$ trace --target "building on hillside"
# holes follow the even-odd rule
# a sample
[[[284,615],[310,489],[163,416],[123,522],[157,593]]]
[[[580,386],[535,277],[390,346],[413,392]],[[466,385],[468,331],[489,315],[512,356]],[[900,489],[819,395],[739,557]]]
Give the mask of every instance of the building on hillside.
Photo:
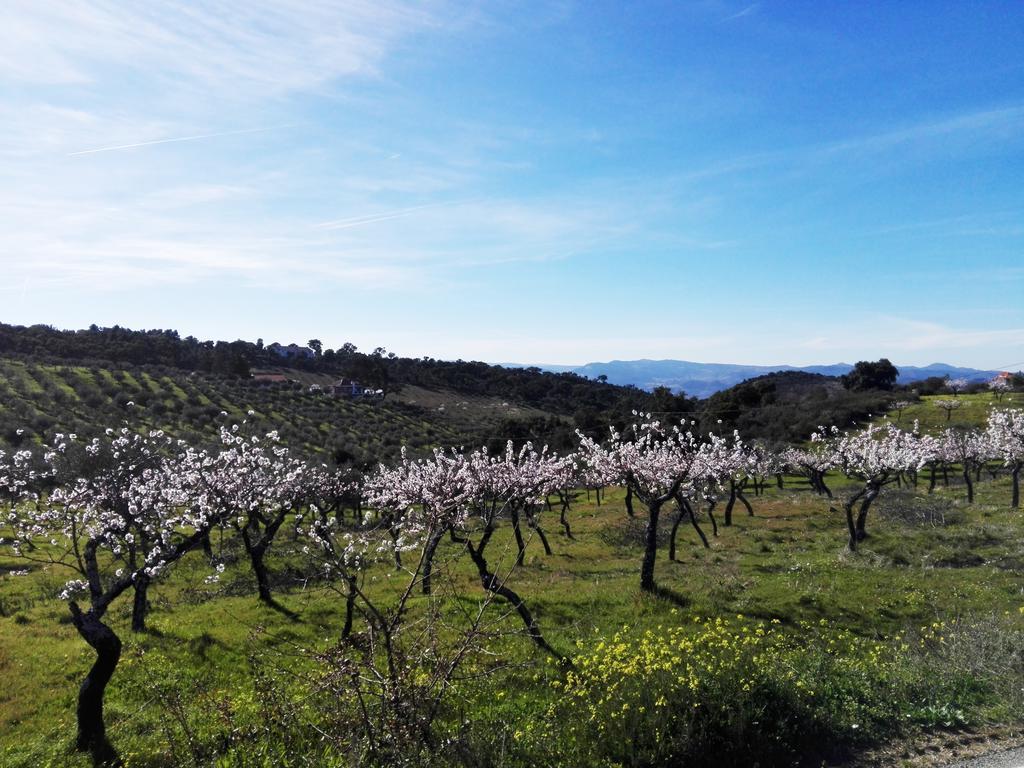
[[[252,378],[253,382],[265,383],[287,383],[291,380],[283,374],[275,373],[253,373]]]
[[[334,396],[352,398],[383,398],[383,390],[367,387],[354,380],[342,378],[336,381],[328,387],[328,391]]]

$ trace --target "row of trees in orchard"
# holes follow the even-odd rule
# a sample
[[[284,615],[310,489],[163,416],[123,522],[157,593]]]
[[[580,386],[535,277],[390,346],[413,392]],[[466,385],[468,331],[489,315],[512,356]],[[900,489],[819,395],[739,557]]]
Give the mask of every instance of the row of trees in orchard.
[[[866,522],[869,509],[886,486],[908,484],[917,488],[923,474],[927,475],[927,493],[934,491],[940,476],[944,485],[949,486],[949,476],[956,471],[962,478],[968,503],[974,502],[976,484],[986,469],[994,478],[1000,466],[1007,471],[1011,479],[1011,508],[1020,507],[1020,477],[1024,462],[1024,411],[1017,409],[992,411],[984,429],[950,427],[935,435],[920,434],[917,429],[903,430],[890,423],[882,427],[871,426],[861,431],[845,433],[834,427],[830,429],[821,428],[812,435],[811,448],[788,448],[778,457],[788,471],[804,476],[815,491],[831,499],[835,497],[824,478],[829,471],[838,472],[855,481],[850,491],[841,502],[848,527],[850,550],[856,549],[858,543],[867,537]]]
[[[573,538],[570,504],[578,489],[626,488],[627,514],[635,516],[640,505],[646,517],[639,571],[640,590],[665,596],[655,578],[660,528],[669,527],[669,558],[675,559],[678,528],[687,522],[705,547],[711,546],[701,522],[709,521],[712,535],[731,524],[737,503],[754,515],[748,492],[759,495],[770,481],[782,486],[784,474],[805,476],[813,490],[832,498],[826,475],[837,471],[857,481],[842,500],[852,550],[865,538],[868,510],[887,485],[905,482],[915,485],[927,471],[930,491],[953,471],[962,473],[970,500],[983,467],[1002,464],[1012,477],[1012,505],[1019,506],[1019,475],[1024,462],[1024,410],[993,411],[986,429],[929,436],[888,425],[851,433],[819,429],[808,448],[773,452],[733,435],[696,434],[694,422],[666,424],[639,413],[634,424],[601,440],[579,433],[575,452],[561,456],[528,443],[499,451],[436,450],[428,459],[402,459],[360,476],[293,457],[275,433],[254,435],[247,424],[221,429],[219,446],[199,449],[155,431],[143,436],[123,428],[89,440],[62,434],[48,450],[0,453],[0,494],[8,509],[1,523],[2,542],[23,559],[70,574],[62,593],[75,628],[97,657],[78,690],[76,745],[102,762],[113,758],[103,718],[104,693],[121,657],[121,640],[106,616],[115,602],[131,600],[131,630],[145,631],[149,587],[188,556],[207,564],[209,582],[218,580],[230,555],[249,564],[259,599],[274,607],[275,580],[267,557],[286,540],[305,580],[338,592],[338,641],[332,686],[361,707],[356,726],[374,760],[385,763],[402,738],[433,748],[433,724],[463,663],[488,649],[490,616],[509,617],[538,649],[566,667],[572,664],[549,642],[514,578],[534,540],[550,555],[561,537]],[[478,580],[479,611],[458,610],[453,642],[441,648],[431,621],[438,601],[457,594],[461,582],[453,576],[462,561]],[[376,590],[372,573],[401,579],[400,589]],[[494,538],[502,524],[510,528],[510,537]],[[362,640],[351,642],[358,626]]]

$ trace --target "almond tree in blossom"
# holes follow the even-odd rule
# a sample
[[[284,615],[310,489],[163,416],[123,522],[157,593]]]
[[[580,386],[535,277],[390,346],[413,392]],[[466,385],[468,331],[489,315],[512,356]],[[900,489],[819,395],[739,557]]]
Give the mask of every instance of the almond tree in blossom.
[[[959,429],[954,427],[945,429],[939,437],[941,445],[940,449],[945,460],[950,463],[959,464],[967,491],[967,503],[974,503],[974,475],[990,457],[991,452],[985,433],[968,429]]]
[[[947,415],[946,418],[947,423],[950,420],[952,412],[961,408],[964,402],[956,399],[951,400],[947,399],[941,399],[934,401],[935,406],[945,411]]]
[[[995,397],[997,402],[1001,402],[1004,395],[1012,389],[1010,382],[1007,378],[998,377],[988,382],[988,389],[992,392]]]
[[[819,444],[835,468],[861,483],[842,501],[849,532],[849,548],[855,551],[859,541],[867,537],[866,520],[870,507],[885,485],[895,481],[898,474],[919,470],[926,460],[920,443],[912,433],[905,432],[888,423],[884,428],[871,426],[859,432],[843,434],[834,426],[829,432],[823,429],[812,435],[812,441]],[[855,520],[853,509],[859,505]]]
[[[156,431],[147,436],[108,430],[106,439],[96,439],[83,446],[87,466],[92,462],[90,473],[54,489],[43,504],[14,506],[9,518],[14,552],[29,560],[66,569],[78,577],[67,582],[60,596],[67,601],[73,624],[84,641],[96,652],[96,660],[80,687],[77,708],[77,749],[92,752],[98,762],[116,760],[116,754],[107,740],[103,711],[104,692],[117,666],[121,651],[121,639],[103,619],[111,604],[128,590],[135,589],[133,628],[140,629],[144,613],[146,589],[149,583],[196,546],[218,521],[177,493],[183,471],[175,451],[180,447]],[[43,457],[56,477],[67,471],[67,456],[76,449],[74,437],[59,435],[54,449]],[[89,601],[85,609],[78,603],[82,594]]]
[[[779,456],[779,460],[788,471],[806,478],[811,488],[818,494],[833,499],[833,493],[825,481],[826,474],[834,467],[835,455],[824,443],[819,442],[806,449],[791,447],[784,449]],[[824,427],[819,427],[819,432],[824,432]]]
[[[711,547],[697,519],[697,509],[702,500],[706,505],[706,513],[712,525],[713,535],[718,536],[718,525],[713,512],[722,494],[724,484],[731,477],[734,470],[743,461],[739,457],[743,450],[742,444],[734,434],[735,442],[731,445],[724,439],[709,433],[709,441],[698,445],[695,441],[688,441],[688,446],[696,450],[688,469],[688,478],[679,488],[674,498],[677,510],[669,536],[669,560],[676,561],[676,541],[678,529],[683,519],[688,519],[706,549]]]
[[[958,393],[965,391],[969,385],[969,381],[965,378],[947,378],[945,387],[953,394],[954,398],[958,397]]]
[[[1011,507],[1017,509],[1020,505],[1020,475],[1024,462],[1024,411],[1017,409],[996,411],[989,415],[986,433],[987,442],[993,455],[1001,460],[1010,472],[1012,484],[1012,492]]]
[[[308,466],[290,455],[288,449],[280,445],[277,433],[272,431],[264,436],[242,436],[239,424],[229,428],[221,427],[221,449],[214,451],[188,449],[182,457],[188,468],[182,476],[188,480],[180,489],[194,504],[210,510],[213,517],[236,531],[245,549],[255,576],[260,601],[275,607],[266,556],[282,526],[307,500],[310,488]]]
[[[905,400],[897,400],[891,404],[890,409],[897,411],[897,420],[901,422],[903,411],[913,405],[912,402]]]
[[[697,442],[692,433],[683,431],[678,427],[668,430],[645,414],[642,423],[632,425],[631,431],[633,439],[629,440],[612,427],[610,437],[605,446],[579,432],[580,446],[579,453],[590,477],[600,479],[606,485],[626,485],[647,508],[648,514],[644,537],[644,553],[641,566],[640,582],[641,590],[655,593],[654,569],[657,550],[657,533],[661,510],[666,503],[674,500],[684,484],[690,480],[689,472],[697,458]]]
[[[532,641],[539,647],[555,656],[560,656],[545,640],[535,619],[522,598],[508,586],[509,576],[520,565],[519,549],[512,567],[504,574],[495,573],[486,559],[486,549],[491,540],[499,518],[517,507],[530,518],[542,508],[545,498],[562,483],[561,460],[542,451],[536,453],[528,443],[518,454],[509,446],[504,455],[496,457],[480,450],[469,456],[437,450],[431,459],[412,461],[406,457],[394,468],[383,468],[367,480],[367,499],[370,505],[389,511],[397,521],[400,546],[414,540],[422,547],[422,555],[413,573],[422,572],[422,581],[428,585],[433,575],[433,564],[440,541],[446,535],[468,555],[476,568],[483,588],[490,595],[500,597],[509,603],[520,617]],[[423,592],[430,593],[433,587],[425,587]]]

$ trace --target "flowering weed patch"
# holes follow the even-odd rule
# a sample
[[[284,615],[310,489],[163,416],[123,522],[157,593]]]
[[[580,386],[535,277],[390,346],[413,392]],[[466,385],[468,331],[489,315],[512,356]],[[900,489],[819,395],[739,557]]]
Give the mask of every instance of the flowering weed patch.
[[[797,633],[783,631],[777,622],[752,624],[738,617],[734,620],[695,620],[691,626],[658,627],[635,633],[629,627],[581,652],[564,682],[556,683],[563,695],[552,707],[547,722],[559,724],[562,754],[574,754],[576,764],[638,766],[708,763],[712,758],[715,765],[771,765],[816,764],[915,724],[945,726],[963,724],[989,690],[984,678],[962,674],[955,664],[947,666],[943,675],[934,675],[932,645],[941,644],[940,626],[930,628],[914,643],[897,636],[887,643],[859,638],[846,631],[831,631],[826,623],[801,625]]]

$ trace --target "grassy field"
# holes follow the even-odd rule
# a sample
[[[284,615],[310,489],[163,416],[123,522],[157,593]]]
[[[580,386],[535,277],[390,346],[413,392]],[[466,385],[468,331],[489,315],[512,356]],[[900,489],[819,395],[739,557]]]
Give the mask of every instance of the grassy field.
[[[900,416],[893,410],[888,417],[903,428],[910,429],[916,420],[919,424],[921,431],[927,433],[936,433],[949,426],[963,426],[983,427],[989,412],[994,409],[1017,408],[1024,408],[1024,393],[1008,393],[998,401],[991,393],[962,394],[955,398],[950,395],[924,396],[902,411]],[[947,412],[936,405],[937,401],[954,400],[963,403],[958,409],[952,411],[948,420]]]
[[[740,515],[704,550],[687,524],[680,528],[679,562],[668,562],[666,546],[660,550],[656,576],[676,599],[651,598],[637,590],[642,520],[625,517],[620,491],[611,490],[600,507],[583,497],[571,513],[575,540],[556,534],[557,519],[545,521],[555,554],[546,557],[536,540],[530,543],[526,563],[510,582],[530,605],[549,641],[562,652],[582,659],[628,625],[627,634],[649,630],[660,638],[674,627],[693,627],[695,617],[720,618],[741,629],[765,622],[781,634],[799,637],[811,632],[892,643],[898,638],[924,638],[935,624],[975,621],[1011,634],[1021,629],[1024,521],[1008,508],[1008,483],[1001,481],[981,483],[977,504],[966,506],[959,488],[939,489],[923,506],[906,493],[888,491],[871,514],[870,537],[855,555],[845,549],[844,520],[822,499],[794,486],[753,500],[757,516]],[[231,566],[219,585],[205,584],[208,568],[198,555],[186,560],[153,589],[149,632],[137,636],[128,632],[128,599],[115,606],[110,619],[125,642],[124,658],[108,691],[109,734],[129,766],[209,764],[229,747],[243,711],[268,707],[262,669],[283,680],[315,677],[314,653],[337,645],[343,609],[337,593],[299,582],[288,573],[299,554],[285,536],[276,552],[279,597],[293,617],[258,604],[249,572],[240,564]],[[26,575],[1,575],[27,565],[0,553],[0,762],[5,766],[85,766],[88,760],[70,753],[77,686],[93,658],[68,621],[67,609],[54,595],[66,576],[55,570],[33,569]],[[471,713],[508,765],[544,762],[523,723],[547,722],[559,698],[551,684],[559,675],[496,604],[487,610],[512,634],[493,639],[496,662],[473,662],[489,674],[478,679],[471,675],[457,687],[461,711]],[[1015,722],[1006,697],[992,694],[935,715],[933,726]],[[479,583],[467,562],[459,561],[446,576],[453,604],[475,606],[481,597]],[[398,588],[398,579],[378,567],[367,575],[367,589],[385,597]],[[512,538],[502,528],[489,552],[508,564]],[[426,611],[427,598],[416,598],[416,611]]]

